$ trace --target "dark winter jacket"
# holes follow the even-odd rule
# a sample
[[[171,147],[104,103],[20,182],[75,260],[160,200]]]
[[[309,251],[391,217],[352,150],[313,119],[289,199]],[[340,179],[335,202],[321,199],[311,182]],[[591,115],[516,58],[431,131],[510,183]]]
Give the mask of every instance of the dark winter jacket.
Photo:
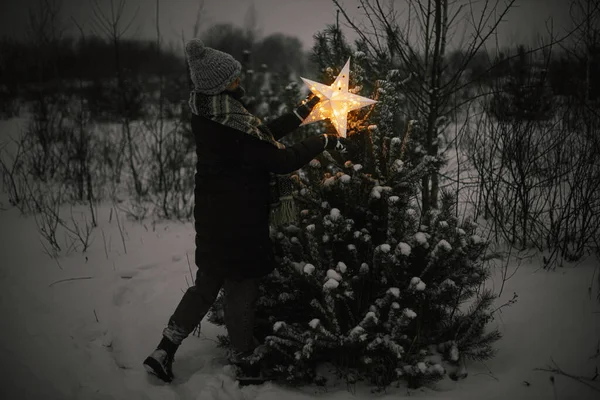
[[[227,278],[235,280],[261,277],[273,271],[274,267],[273,253],[269,235],[269,173],[284,174],[297,170],[323,151],[324,143],[321,136],[313,136],[285,149],[279,149],[272,144],[200,116],[192,115],[192,129],[196,140],[197,166],[195,178],[195,197],[196,263],[199,268],[220,269]],[[291,112],[267,124],[277,140],[297,128],[301,121]]]

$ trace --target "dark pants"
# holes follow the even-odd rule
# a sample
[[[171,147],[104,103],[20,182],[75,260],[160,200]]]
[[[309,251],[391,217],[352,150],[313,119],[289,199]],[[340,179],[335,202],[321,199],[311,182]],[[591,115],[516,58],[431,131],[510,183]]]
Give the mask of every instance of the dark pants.
[[[221,274],[199,268],[196,276],[195,285],[188,288],[163,332],[163,336],[167,337],[170,341],[178,345],[188,336],[201,321],[210,309],[216,299],[221,288],[225,289],[225,302],[224,315],[225,323],[233,349],[240,353],[245,353],[253,350],[256,346],[253,335],[255,319],[255,306],[258,295],[258,279],[248,279],[240,281],[234,281],[227,279]]]

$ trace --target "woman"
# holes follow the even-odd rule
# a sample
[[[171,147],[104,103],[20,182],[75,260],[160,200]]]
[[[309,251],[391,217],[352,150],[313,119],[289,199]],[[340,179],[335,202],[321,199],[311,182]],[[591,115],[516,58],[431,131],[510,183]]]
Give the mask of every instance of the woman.
[[[253,336],[254,309],[258,294],[258,280],[274,270],[274,261],[269,234],[269,223],[286,221],[293,209],[289,209],[291,196],[289,181],[275,174],[287,174],[300,168],[326,149],[345,150],[346,140],[333,135],[312,136],[288,148],[276,141],[296,129],[319,101],[318,97],[310,96],[293,112],[282,116],[266,124],[248,112],[241,101],[244,91],[240,84],[241,64],[230,55],[204,46],[200,40],[194,39],[186,44],[187,62],[194,87],[189,103],[192,110],[192,129],[196,140],[197,164],[195,179],[195,206],[194,210],[196,237],[195,263],[198,267],[195,284],[187,290],[170,319],[157,348],[144,362],[145,369],[167,382],[173,380],[172,365],[174,354],[181,343],[194,329],[208,312],[223,286],[225,290],[225,322],[234,352],[229,359],[246,378],[258,377],[259,370],[247,360],[257,346]]]

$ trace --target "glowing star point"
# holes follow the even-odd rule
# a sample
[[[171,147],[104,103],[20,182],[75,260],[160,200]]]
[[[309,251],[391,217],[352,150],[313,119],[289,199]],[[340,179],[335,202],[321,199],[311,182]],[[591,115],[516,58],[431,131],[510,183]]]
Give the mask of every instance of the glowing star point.
[[[330,85],[325,85],[305,78],[301,78],[314,94],[318,96],[321,100],[304,120],[301,125],[305,125],[329,118],[341,137],[346,137],[347,121],[347,113],[354,110],[376,103],[376,101],[371,99],[354,94],[349,92],[349,83],[350,59],[349,59],[338,75],[335,81]]]

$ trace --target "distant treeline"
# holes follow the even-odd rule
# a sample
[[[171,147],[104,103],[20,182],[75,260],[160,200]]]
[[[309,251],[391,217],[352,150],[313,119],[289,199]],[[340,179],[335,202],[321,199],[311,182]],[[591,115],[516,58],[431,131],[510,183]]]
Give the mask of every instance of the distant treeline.
[[[185,98],[190,87],[182,44],[178,46],[157,45],[157,41],[121,38],[117,42],[105,36],[88,35],[79,37],[61,36],[52,38],[20,40],[5,37],[0,39],[0,112],[8,115],[15,99],[30,101],[42,96],[84,91],[94,115],[109,112],[114,105],[115,91],[127,89],[130,95],[139,99],[141,93],[151,94],[156,88],[159,80],[166,83],[163,88],[163,96],[173,103]],[[540,99],[559,96],[577,97],[585,93],[589,100],[600,99],[600,47],[590,47],[586,57],[573,57],[567,52],[547,54],[516,45],[493,56],[481,51],[470,61],[465,70],[470,76],[470,81],[503,91],[506,95],[520,97],[527,102],[540,103]],[[261,38],[248,34],[248,30],[229,24],[216,24],[206,29],[199,35],[208,46],[227,52],[244,64],[244,70],[266,70],[284,79],[297,80],[299,75],[316,77],[317,71],[310,51],[305,51],[298,38],[282,34],[274,34]],[[511,101],[511,110],[499,109],[497,114],[516,113],[547,113],[543,106],[537,111],[526,110],[527,104]],[[463,56],[459,50],[448,54],[448,71],[461,67]],[[498,87],[501,77],[508,78],[504,86]],[[141,100],[136,107],[140,111],[143,106]]]
[[[138,78],[162,76],[168,80],[185,78],[186,70],[182,45],[176,48],[163,46],[158,48],[156,40],[146,40],[122,38],[116,43],[106,38],[91,35],[81,38],[63,37],[46,42],[19,40],[8,38],[0,39],[0,89],[4,94],[28,96],[26,88],[32,85],[39,87],[59,82],[61,86],[68,81],[83,80],[88,82],[115,78],[118,73],[133,74]],[[301,43],[297,38],[281,34],[274,34],[259,40],[253,40],[241,29],[229,24],[217,24],[206,30],[201,36],[207,45],[229,53],[241,61],[249,63],[247,69],[259,69],[266,64],[271,72],[287,75],[293,72],[300,74],[305,72],[308,57],[304,54]]]
[[[182,56],[171,49],[157,49],[156,41],[144,40],[121,39],[116,49],[114,44],[103,38],[95,36],[90,36],[83,39],[77,39],[68,37],[46,44],[42,44],[5,39],[0,42],[0,72],[2,76],[2,83],[7,85],[30,84],[41,84],[56,80],[66,81],[80,79],[88,80],[114,78],[116,71],[116,56],[122,68],[146,76],[154,76],[160,73],[167,75],[180,74],[186,71],[182,60]]]

